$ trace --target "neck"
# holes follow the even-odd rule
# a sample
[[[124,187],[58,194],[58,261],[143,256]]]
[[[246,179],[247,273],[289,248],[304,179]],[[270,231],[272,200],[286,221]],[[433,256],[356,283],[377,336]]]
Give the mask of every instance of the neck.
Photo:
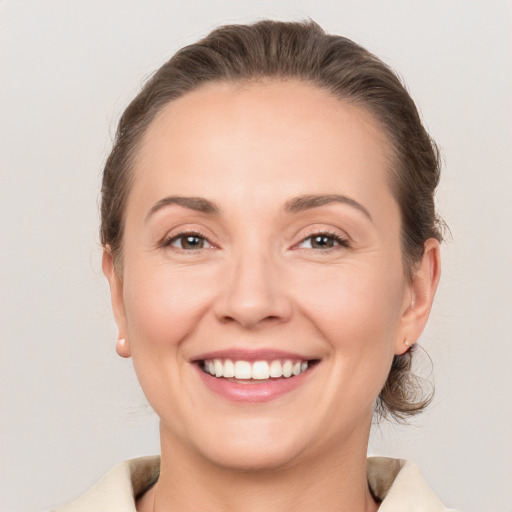
[[[136,506],[139,512],[161,512],[169,510],[184,512],[207,510],[211,512],[263,512],[304,512],[308,511],[351,512],[375,512],[378,508],[369,491],[366,474],[366,455],[367,441],[357,449],[343,450],[332,450],[315,458],[271,470],[239,471],[217,465],[176,442],[166,443],[163,435],[162,442],[162,460],[160,478],[156,485],[146,493]]]

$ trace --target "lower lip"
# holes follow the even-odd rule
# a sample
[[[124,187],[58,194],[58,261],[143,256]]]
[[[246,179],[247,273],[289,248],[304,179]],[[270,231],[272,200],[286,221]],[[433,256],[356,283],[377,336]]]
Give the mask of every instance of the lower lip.
[[[228,400],[235,402],[248,402],[252,403],[263,402],[274,400],[294,390],[300,386],[309,375],[312,370],[311,368],[297,376],[260,381],[251,380],[250,382],[246,383],[223,378],[218,378],[206,373],[197,366],[197,369],[204,383],[210,390]]]

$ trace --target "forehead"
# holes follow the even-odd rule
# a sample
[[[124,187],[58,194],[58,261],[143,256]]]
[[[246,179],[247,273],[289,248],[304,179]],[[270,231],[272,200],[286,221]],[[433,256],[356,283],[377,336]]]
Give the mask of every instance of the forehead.
[[[166,105],[148,127],[135,159],[134,190],[155,197],[164,192],[209,197],[217,191],[224,197],[243,198],[284,185],[289,196],[309,193],[331,193],[336,186],[342,194],[363,195],[364,188],[390,192],[387,185],[391,151],[386,136],[371,114],[362,108],[338,99],[325,90],[308,84],[292,81],[268,80],[241,84],[217,83],[206,85]]]

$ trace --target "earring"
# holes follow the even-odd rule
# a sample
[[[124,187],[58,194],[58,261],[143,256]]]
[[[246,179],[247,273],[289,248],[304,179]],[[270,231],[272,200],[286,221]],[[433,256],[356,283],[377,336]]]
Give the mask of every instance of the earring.
[[[116,350],[117,354],[121,357],[126,358],[130,357],[130,347],[125,338],[118,338],[116,342]]]
[[[406,340],[408,339],[404,340],[404,345],[408,346],[406,347],[410,347],[413,345]]]

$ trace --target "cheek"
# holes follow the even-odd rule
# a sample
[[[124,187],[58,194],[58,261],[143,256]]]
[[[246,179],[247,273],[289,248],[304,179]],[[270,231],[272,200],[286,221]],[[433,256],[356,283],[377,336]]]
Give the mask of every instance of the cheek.
[[[194,329],[211,301],[211,294],[215,287],[212,282],[214,278],[211,273],[199,268],[192,269],[174,268],[156,263],[141,271],[139,266],[136,273],[130,274],[130,267],[126,269],[126,285],[124,291],[127,325],[134,360],[141,352],[151,353],[153,358],[158,358],[170,348],[179,346],[180,342]]]
[[[311,274],[303,271],[296,294],[303,297],[303,304],[312,316],[318,319],[318,324],[322,325],[334,334],[344,335],[349,331],[360,337],[372,329],[377,333],[383,334],[397,326],[404,290],[404,280],[399,269],[392,268],[380,271],[372,265],[346,265]]]
[[[355,402],[360,401],[361,383],[365,383],[366,404],[369,405],[380,391],[387,377],[394,354],[394,343],[398,332],[405,283],[400,268],[394,271],[392,266],[385,270],[379,271],[379,266],[357,264],[332,269],[322,274],[317,274],[314,279],[303,277],[297,296],[303,296],[303,313],[321,334],[322,338],[329,344],[333,363],[337,369],[331,385],[345,388],[346,395],[351,395]]]
[[[169,423],[174,424],[176,429],[182,429],[186,422],[180,411],[180,397],[183,391],[183,384],[187,379],[186,371],[189,366],[183,350],[183,342],[197,327],[211,302],[211,290],[215,290],[210,273],[197,269],[184,269],[172,268],[160,262],[146,262],[141,257],[142,263],[137,266],[125,265],[125,286],[124,290],[127,330],[133,364],[142,389],[154,410]]]

